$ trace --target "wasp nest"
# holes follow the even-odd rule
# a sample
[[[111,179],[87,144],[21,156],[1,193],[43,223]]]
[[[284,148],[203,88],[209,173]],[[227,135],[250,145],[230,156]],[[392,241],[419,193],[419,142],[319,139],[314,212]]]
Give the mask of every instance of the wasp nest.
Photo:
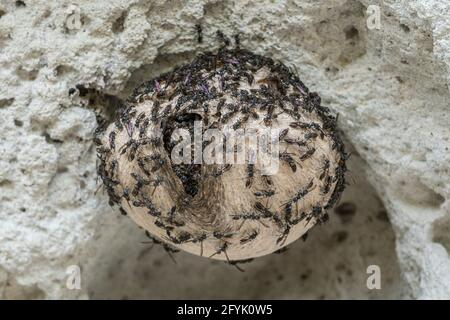
[[[122,213],[128,215],[144,229],[153,242],[162,244],[169,253],[179,249],[202,256],[233,262],[241,261],[275,252],[302,236],[314,225],[325,222],[328,218],[326,211],[336,202],[344,188],[344,179],[346,155],[336,129],[336,120],[320,102],[319,96],[309,91],[293,72],[280,63],[238,48],[230,50],[223,48],[216,53],[204,53],[197,57],[194,61],[139,86],[121,109],[116,120],[103,130],[97,139],[100,164],[98,170],[110,198],[110,202],[119,206]],[[249,140],[271,129],[271,148],[272,172],[258,162],[260,149],[249,149]],[[229,132],[238,132],[244,144],[228,147],[231,140]],[[208,151],[216,161],[212,163],[202,158],[211,145],[216,146]],[[206,134],[211,129],[220,132],[220,136]],[[183,160],[176,159],[181,150],[186,151]],[[237,154],[245,154],[242,162],[236,160]]]

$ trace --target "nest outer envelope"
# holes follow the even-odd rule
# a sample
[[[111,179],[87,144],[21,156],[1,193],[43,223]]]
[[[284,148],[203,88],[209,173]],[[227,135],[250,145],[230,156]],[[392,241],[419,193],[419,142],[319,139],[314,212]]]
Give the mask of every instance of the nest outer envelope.
[[[102,135],[98,147],[100,163],[99,170],[112,204],[117,204],[140,226],[149,232],[156,241],[162,241],[168,251],[173,246],[191,253],[222,260],[240,261],[272,253],[305,235],[310,228],[327,220],[327,210],[337,201],[344,188],[345,161],[347,157],[336,129],[336,120],[325,107],[320,106],[320,97],[308,90],[295,74],[282,64],[241,49],[221,49],[217,54],[207,53],[200,55],[192,62],[139,86],[123,107],[116,121],[98,131]],[[171,164],[170,153],[164,135],[178,127],[188,128],[194,118],[203,121],[205,129],[209,126],[223,130],[237,128],[256,130],[269,127],[288,131],[280,142],[280,152],[293,160],[280,159],[278,172],[267,179],[260,176],[261,169],[256,162],[253,169],[254,174],[250,184],[248,164],[234,164],[226,171],[224,165],[215,164],[187,167],[196,178],[190,181],[197,182],[195,195],[189,195],[177,172],[181,168]],[[257,194],[262,191],[274,191],[273,196],[265,197]],[[148,160],[153,155],[162,160],[159,167],[155,160]]]

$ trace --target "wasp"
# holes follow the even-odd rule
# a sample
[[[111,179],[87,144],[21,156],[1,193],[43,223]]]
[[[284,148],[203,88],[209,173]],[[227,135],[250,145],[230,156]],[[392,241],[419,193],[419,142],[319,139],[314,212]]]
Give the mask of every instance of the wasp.
[[[130,194],[129,194],[130,192],[128,187],[124,187],[126,188],[123,188],[122,194],[124,199],[129,203],[130,201]]]
[[[306,146],[306,141],[305,141],[298,139],[289,138],[285,138],[283,141],[289,144],[294,145],[294,144],[300,146],[298,147]]]
[[[120,213],[125,216],[127,215],[127,212],[121,207],[119,207]]]
[[[109,140],[110,148],[113,150],[115,150],[115,144],[116,132],[112,131],[111,131],[109,135]]]
[[[221,115],[221,119],[219,120],[223,123],[229,122],[227,121],[239,110],[236,108],[234,109],[233,109],[229,112],[225,114]]]
[[[310,183],[304,188],[298,191],[294,197],[292,198],[291,202],[295,203],[297,202],[305,196],[310,192],[313,185],[313,179],[311,179]]]
[[[276,215],[273,213],[265,206],[260,202],[255,202],[254,207],[257,211],[261,213],[263,218],[271,218]]]
[[[191,241],[192,236],[191,234],[185,231],[181,231],[176,237],[171,235],[171,233],[170,231],[166,231],[166,233],[169,238],[173,243],[178,244],[182,244],[188,242],[190,239]]]
[[[266,217],[266,216],[252,212],[248,213],[245,213],[232,215],[232,219],[235,220],[243,220],[240,226],[239,225],[239,229],[242,228],[242,227],[246,220],[250,220],[257,221],[263,225],[264,227],[268,228],[268,226],[260,220],[269,217]]]
[[[185,95],[182,96],[177,99],[177,101],[175,107],[176,112],[178,112],[183,105],[187,102],[190,97]]]
[[[320,176],[319,177],[320,180],[323,180],[325,176],[326,174],[327,176],[330,166],[330,160],[328,159],[324,159],[324,163],[322,168],[322,172]]]
[[[152,180],[153,184],[154,187],[158,187],[159,186],[164,182],[163,178],[162,178],[159,176],[157,176],[156,179]]]
[[[259,119],[259,116],[257,112],[253,110],[253,106],[248,106],[246,105],[242,107],[242,112],[248,114],[250,114],[251,115],[253,119]]]
[[[249,117],[248,113],[247,115],[246,115],[241,118],[240,118],[233,124],[232,128],[235,130],[239,129],[242,125],[244,123],[248,121]]]
[[[152,208],[153,207],[153,203],[151,202],[152,201],[146,198],[144,198],[140,201],[136,201],[138,200],[133,201],[133,204],[137,203],[139,203],[134,206],[137,206],[149,208]]]
[[[99,153],[98,158],[102,159],[103,160],[105,159],[105,155],[109,154],[111,151],[110,149],[104,146],[100,146],[102,147],[97,147],[97,153]]]
[[[131,173],[131,176],[136,180],[136,184],[134,189],[133,190],[132,194],[133,196],[137,196],[140,190],[143,186],[151,184],[149,180],[146,180],[137,174],[135,173]]]
[[[272,197],[275,193],[275,191],[273,190],[264,190],[256,192],[253,194],[257,197],[266,197],[264,198]]]
[[[326,178],[325,177],[323,188],[322,186],[321,191],[323,194],[327,194],[330,191],[332,182],[332,177],[328,175]]]
[[[175,220],[174,218],[170,218],[172,219],[168,220],[170,224],[177,227],[181,227],[185,226],[185,222],[180,220]]]
[[[224,92],[226,83],[225,84],[225,79],[223,75],[223,71],[219,71],[219,88],[221,92]]]
[[[183,81],[183,84],[186,85],[190,83],[191,77],[191,73],[188,73],[185,77]]]
[[[151,174],[146,168],[146,162],[144,158],[138,158],[137,161],[138,165],[144,173],[145,174],[148,176],[152,175]]]
[[[208,103],[207,105],[206,103],[202,105],[202,107],[205,114],[206,112],[206,115],[209,111]]]
[[[221,232],[217,231],[214,231],[213,234],[214,237],[220,240],[221,239],[228,238],[230,238],[234,235],[232,234],[225,234]]]
[[[219,248],[216,252],[209,257],[210,258],[217,254],[221,254],[222,252],[224,253],[228,263],[231,265],[233,265],[229,259],[228,255],[226,251],[228,248],[228,243],[226,242],[224,242]],[[244,272],[244,270],[243,270],[236,265],[234,263],[234,265],[239,271]]]
[[[246,188],[250,188],[253,182],[254,172],[254,164],[248,164],[247,167],[247,179],[245,184]]]
[[[166,230],[172,231],[174,228],[170,226],[166,225],[162,222],[158,220],[155,220],[154,224],[159,228]]]
[[[274,186],[273,185],[273,180],[269,177],[271,176],[265,175],[261,175],[261,177],[266,185],[270,187]]]
[[[298,129],[299,128],[303,129],[307,129],[311,128],[311,124],[310,124],[303,122],[298,121],[296,122],[292,122],[288,125],[292,128]]]
[[[129,139],[126,144],[122,145],[120,149],[119,150],[121,155],[125,154],[130,147],[131,150],[129,154],[129,160],[132,161],[134,160],[136,152],[140,145],[139,141],[134,139]]]
[[[176,206],[173,206],[169,211],[167,215],[170,217],[172,217],[174,214],[176,210]]]
[[[172,109],[172,105],[170,104],[166,106],[163,111],[161,115],[161,117],[167,117],[170,113]]]
[[[254,230],[251,234],[244,238],[240,240],[241,245],[242,244],[245,244],[254,240],[258,236],[259,232],[256,230]]]
[[[200,89],[206,97],[210,98],[211,93],[208,86],[206,82],[204,83],[202,83],[199,85]]]
[[[136,119],[135,123],[135,127],[138,128],[139,128],[141,122],[145,117],[145,115],[146,117],[145,112],[141,112]]]
[[[139,129],[139,138],[144,138],[145,134],[149,124],[150,120],[147,118],[145,118],[145,119],[142,123]]]
[[[313,217],[319,217],[319,216],[322,212],[323,211],[322,207],[318,206],[315,206],[312,208],[312,212],[311,213]]]
[[[115,160],[112,160],[110,164],[110,171],[112,174],[110,175],[114,176],[116,167],[118,166],[118,162],[115,158]]]
[[[307,140],[314,139],[318,137],[318,134],[315,132],[308,132],[310,133],[306,133],[304,136],[305,140]]]
[[[158,96],[161,92],[162,88],[160,83],[156,80],[154,80],[154,87],[155,91],[157,94]]]
[[[266,217],[252,212],[250,213],[245,213],[232,215],[233,220],[239,220],[243,219],[244,220],[258,220],[262,218],[266,218]]]
[[[146,145],[150,143],[151,143],[151,139],[147,138],[142,138],[144,139],[137,139],[139,140],[134,139],[130,139],[126,144],[122,145],[120,149],[118,150],[122,151],[119,153],[122,155],[127,152],[127,151],[130,147],[131,150],[128,157],[129,161],[133,161],[136,155],[136,153],[138,149],[141,145]]]
[[[265,206],[260,202],[256,202],[254,205],[254,207],[257,211],[261,213],[263,218],[269,218],[273,220],[280,228],[283,224],[279,217],[274,213],[272,212]]]
[[[289,130],[289,128],[285,128],[287,129],[282,130],[279,135],[278,140],[280,141],[284,139],[287,135]]]
[[[271,126],[272,122],[272,119],[278,117],[273,115],[275,108],[275,104],[270,104],[267,111],[267,114],[265,115],[263,120],[266,126]]]
[[[168,217],[167,220],[170,224],[175,226],[180,227],[185,225],[185,223],[184,221],[176,220],[175,218],[176,206],[173,206],[169,211],[167,214]]]
[[[284,244],[290,232],[290,225],[286,225],[284,230],[280,236],[275,242],[281,246]]]
[[[251,73],[247,72],[243,72],[244,77],[246,78],[249,85],[252,85],[254,82],[254,77]]]
[[[146,208],[149,210],[147,212],[148,214],[154,217],[159,217],[161,216],[161,212],[156,209],[155,207],[151,206]]]
[[[297,168],[295,160],[291,157],[289,153],[285,152],[284,152],[279,155],[280,160],[287,162],[293,172],[296,172]]]
[[[96,146],[101,146],[102,144],[102,142],[100,138],[96,137],[95,138],[94,136],[93,141]]]
[[[122,129],[123,131],[123,126],[121,121],[119,117],[118,119],[115,120],[115,125],[121,133]]]
[[[314,148],[310,148],[312,149],[308,149],[302,156],[301,155],[299,159],[302,161],[303,161],[310,158],[315,152],[317,150]]]
[[[293,220],[289,220],[289,222],[291,225],[295,225],[298,224],[298,223],[306,218],[306,213],[304,212],[303,211],[300,215],[300,216]]]
[[[295,128],[310,129],[318,131],[320,131],[320,135],[323,140],[325,134],[319,124],[314,122],[309,123],[299,122],[293,122],[289,124],[290,127]],[[317,134],[315,137],[314,134],[310,137],[313,138],[317,137]]]
[[[158,170],[165,164],[165,160],[163,159],[162,158],[160,154],[153,154],[155,155],[148,156],[144,159],[149,160],[150,160],[155,162],[155,166],[153,167],[151,171],[154,172]]]
[[[127,133],[130,138],[132,137],[134,132],[134,128],[130,121],[126,121],[128,122],[125,122],[125,127],[127,131]]]
[[[154,137],[150,138],[150,144],[155,147],[157,147],[161,145],[161,139],[158,137]]]
[[[203,241],[206,240],[207,236],[206,233],[202,233],[202,234],[192,239],[192,242],[195,243],[200,242],[200,256],[203,256]]]
[[[293,202],[289,201],[285,204],[285,220],[289,223],[291,221],[292,213],[292,203]]]
[[[226,99],[222,98],[221,98],[218,103],[216,107],[216,114],[215,112],[214,116],[219,117],[221,116],[221,111],[226,101]]]
[[[133,206],[136,207],[144,207],[145,205],[143,201],[137,200],[133,200],[132,203]]]
[[[289,109],[284,109],[283,111],[295,119],[300,119],[300,115],[299,113]]]

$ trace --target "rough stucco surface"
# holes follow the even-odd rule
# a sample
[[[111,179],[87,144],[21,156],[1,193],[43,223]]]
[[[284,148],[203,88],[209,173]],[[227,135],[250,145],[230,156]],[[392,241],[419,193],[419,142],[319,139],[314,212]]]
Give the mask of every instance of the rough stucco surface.
[[[381,4],[381,28],[370,30],[366,27],[366,7],[378,1],[200,1],[77,1],[82,23],[79,29],[69,29],[66,23],[75,10],[69,1],[16,1],[0,0],[0,243],[0,298],[234,298],[450,298],[450,151],[450,18],[450,3],[443,1],[385,1]],[[340,202],[357,206],[354,216],[333,214],[329,224],[314,229],[307,242],[296,242],[284,255],[269,255],[243,267],[248,271],[240,273],[230,266],[181,253],[174,265],[162,249],[143,244],[143,231],[108,205],[106,195],[96,191],[96,157],[91,135],[97,124],[94,110],[105,112],[114,110],[116,97],[125,98],[136,84],[189,59],[199,52],[218,48],[214,33],[219,28],[228,35],[240,32],[243,47],[267,55],[297,69],[300,77],[310,89],[321,94],[323,104],[339,114],[339,124],[353,153],[349,175],[350,185]],[[366,267],[371,264],[379,265],[382,273],[382,290],[366,289]],[[66,268],[74,263],[82,269],[82,290],[66,289]],[[204,32],[202,45],[196,42],[195,23],[202,23]],[[89,88],[86,96],[78,91],[69,96],[69,90],[77,85]]]

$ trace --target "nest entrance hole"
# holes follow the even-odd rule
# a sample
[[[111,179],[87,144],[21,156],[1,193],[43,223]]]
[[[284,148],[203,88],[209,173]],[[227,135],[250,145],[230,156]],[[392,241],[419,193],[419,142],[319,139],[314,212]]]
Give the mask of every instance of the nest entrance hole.
[[[170,158],[173,149],[178,142],[172,140],[174,131],[178,129],[184,129],[188,131],[191,138],[191,153],[190,162],[185,164],[174,164],[171,158],[171,166],[176,175],[180,180],[184,188],[185,193],[193,197],[198,193],[201,176],[202,164],[194,164],[194,122],[202,120],[202,116],[196,113],[184,113],[177,115],[168,117],[162,125],[163,141],[164,148]]]

